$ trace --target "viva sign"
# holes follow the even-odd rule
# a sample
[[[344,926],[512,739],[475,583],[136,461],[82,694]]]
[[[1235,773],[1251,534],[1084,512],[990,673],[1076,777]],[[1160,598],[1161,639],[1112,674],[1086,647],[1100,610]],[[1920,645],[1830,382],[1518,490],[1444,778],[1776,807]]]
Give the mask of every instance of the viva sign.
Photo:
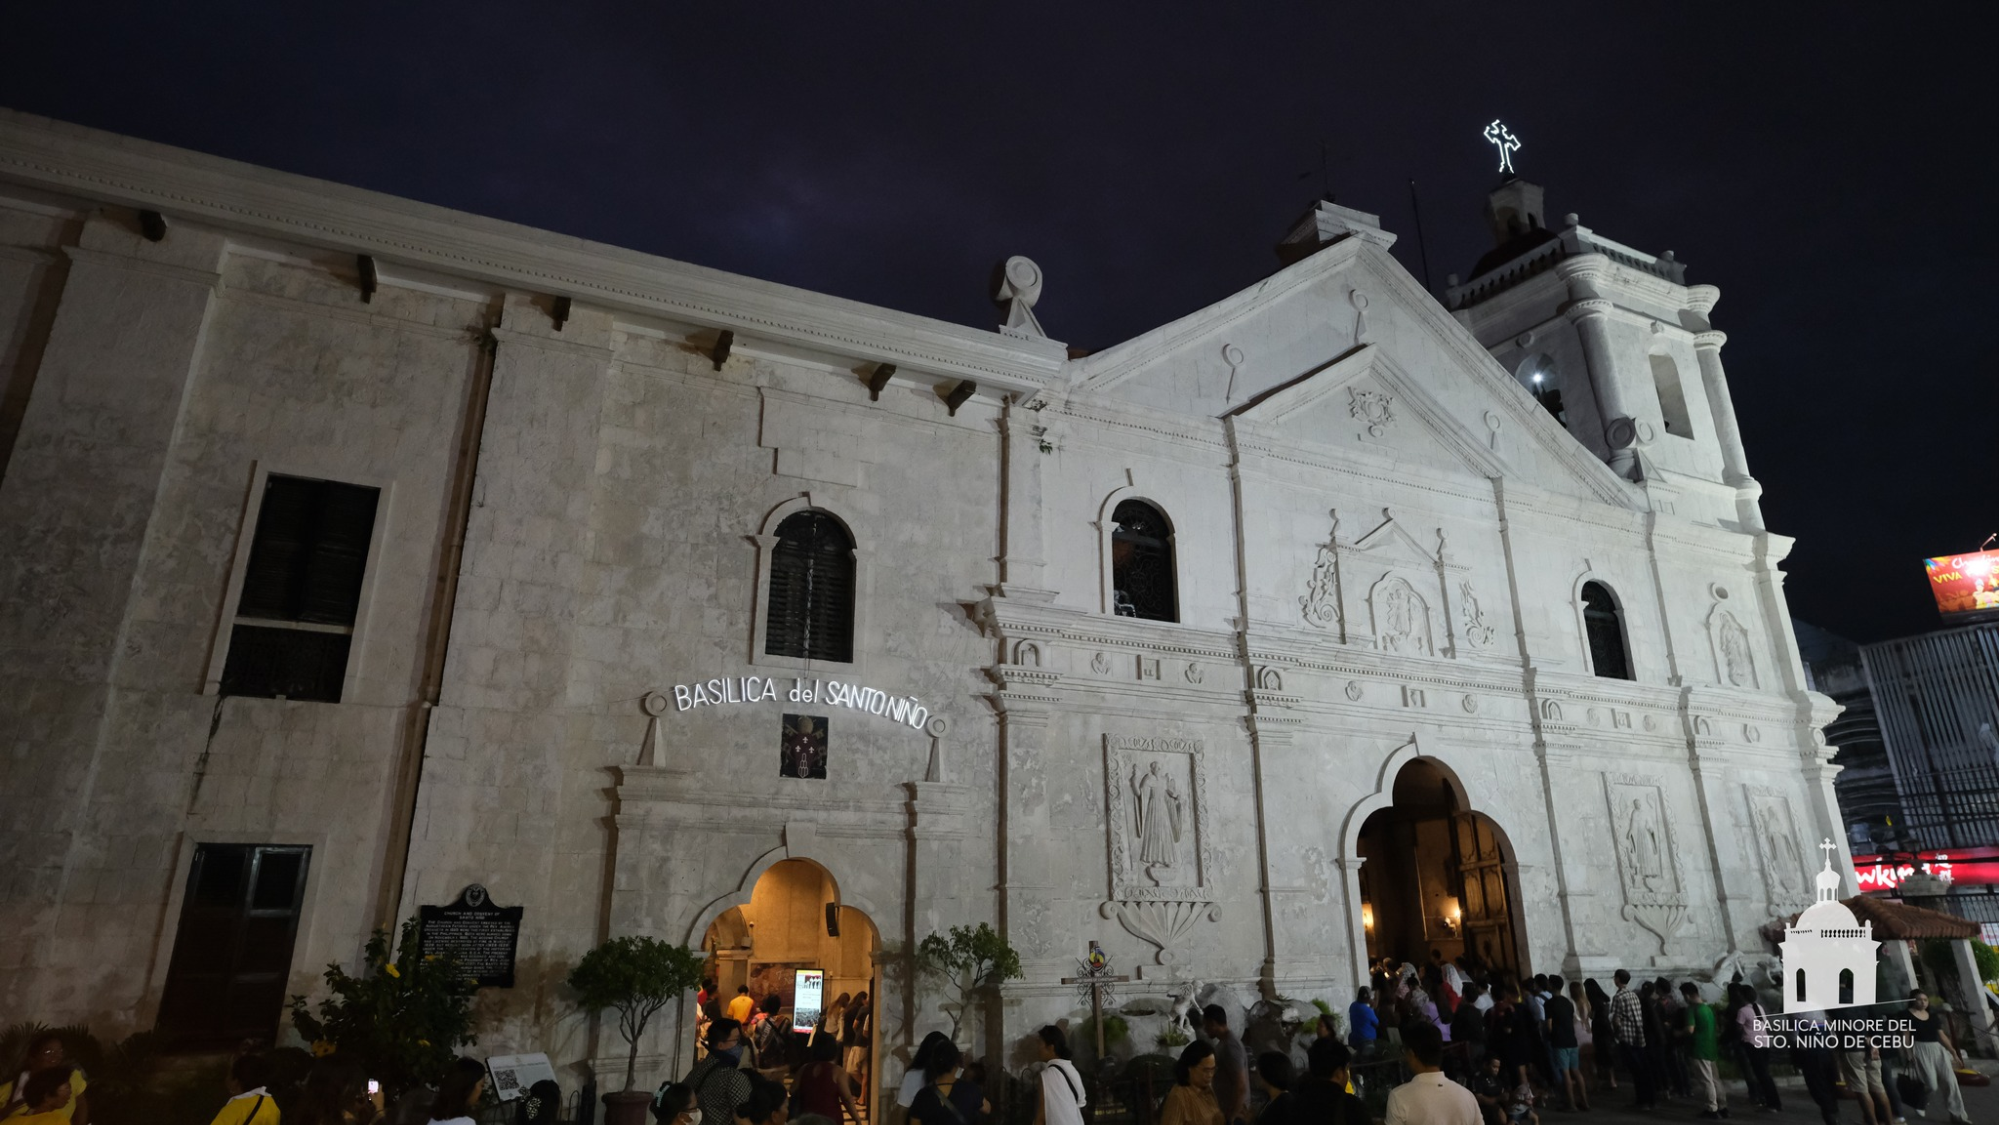
[[[856,709],[922,730],[930,721],[930,712],[913,697],[892,696],[876,688],[839,682],[794,678],[789,689],[781,688],[776,678],[747,676],[711,679],[671,687],[677,712],[686,712],[699,707],[780,701],[796,705],[816,704]]]

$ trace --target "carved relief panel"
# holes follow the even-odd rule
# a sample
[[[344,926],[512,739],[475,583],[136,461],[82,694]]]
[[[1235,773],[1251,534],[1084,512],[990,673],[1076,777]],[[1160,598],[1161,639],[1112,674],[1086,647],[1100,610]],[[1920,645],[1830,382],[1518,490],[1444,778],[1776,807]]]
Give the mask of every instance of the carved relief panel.
[[[1368,597],[1372,628],[1379,648],[1385,651],[1411,655],[1430,656],[1435,654],[1429,604],[1405,578],[1389,573],[1376,582]]]
[[[1623,917],[1652,931],[1659,939],[1662,954],[1668,941],[1685,933],[1690,919],[1665,798],[1658,781],[1650,776],[1631,774],[1605,774],[1604,779],[1624,904]]]
[[[1714,658],[1716,683],[1726,686],[1751,689],[1760,688],[1760,683],[1750,633],[1725,604],[1730,592],[1718,585],[1710,589],[1716,601],[1708,617],[1707,627]]]
[[[1747,790],[1751,823],[1771,905],[1804,904],[1810,900],[1810,870],[1800,845],[1789,803],[1780,791],[1756,786]]]
[[[1215,868],[1210,829],[1208,789],[1201,741],[1177,738],[1106,735],[1106,782],[1112,894],[1117,900],[1212,902]]]

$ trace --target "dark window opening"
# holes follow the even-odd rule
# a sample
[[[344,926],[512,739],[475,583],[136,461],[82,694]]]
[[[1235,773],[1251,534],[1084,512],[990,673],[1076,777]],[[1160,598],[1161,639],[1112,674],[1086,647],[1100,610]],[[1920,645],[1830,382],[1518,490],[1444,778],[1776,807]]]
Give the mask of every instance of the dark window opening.
[[[1566,416],[1560,390],[1542,383],[1537,385],[1533,393],[1536,402],[1560,424],[1567,428]]]
[[[339,702],[379,499],[378,488],[272,475],[268,478],[260,506],[221,683],[223,694]]]
[[[157,1022],[181,1046],[233,1047],[245,1040],[274,1043],[284,1008],[311,848],[294,846],[198,844],[190,874]]]
[[[1177,622],[1175,575],[1171,529],[1160,510],[1142,501],[1128,500],[1120,502],[1113,511],[1112,556],[1114,611],[1117,615],[1157,621]]]
[[[852,662],[856,574],[853,542],[838,521],[825,512],[805,511],[787,517],[776,530],[778,542],[772,554],[766,626],[766,653],[770,655],[840,662]]]
[[[1805,1001],[1807,996],[1806,977],[1806,971],[1800,967],[1795,973],[1795,1000],[1801,1002]]]
[[[1620,613],[1610,593],[1602,584],[1591,582],[1584,585],[1582,592],[1587,639],[1595,676],[1632,681]]]
[[[1838,981],[1838,1003],[1842,1005],[1854,1004],[1855,982],[1854,971],[1849,968],[1840,970]]]

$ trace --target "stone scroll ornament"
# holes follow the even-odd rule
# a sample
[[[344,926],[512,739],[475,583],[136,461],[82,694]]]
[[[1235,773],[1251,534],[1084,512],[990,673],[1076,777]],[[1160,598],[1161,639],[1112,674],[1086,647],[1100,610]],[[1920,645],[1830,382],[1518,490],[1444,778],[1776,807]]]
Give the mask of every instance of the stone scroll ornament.
[[[1341,605],[1339,583],[1338,540],[1339,519],[1336,510],[1330,513],[1331,527],[1326,542],[1319,547],[1306,592],[1300,601],[1303,618],[1309,624],[1323,629],[1336,627],[1344,635],[1343,609]]]
[[[1666,953],[1668,942],[1683,935],[1692,919],[1677,865],[1677,853],[1661,790],[1656,780],[1645,775],[1609,774],[1604,776],[1624,901],[1622,916],[1652,932],[1659,940],[1661,954]]]
[[[1006,311],[1006,322],[999,327],[1000,333],[1024,339],[1046,339],[1047,335],[1032,310],[1042,292],[1043,275],[1039,266],[1026,257],[1017,255],[1007,259],[998,271],[995,299]]]
[[[1212,885],[1217,868],[1210,837],[1211,817],[1202,741],[1178,738],[1105,735],[1107,829],[1109,836],[1112,897],[1099,908],[1104,918],[1117,920],[1130,934],[1154,946],[1157,964],[1173,965],[1188,935],[1204,920],[1219,918]]]

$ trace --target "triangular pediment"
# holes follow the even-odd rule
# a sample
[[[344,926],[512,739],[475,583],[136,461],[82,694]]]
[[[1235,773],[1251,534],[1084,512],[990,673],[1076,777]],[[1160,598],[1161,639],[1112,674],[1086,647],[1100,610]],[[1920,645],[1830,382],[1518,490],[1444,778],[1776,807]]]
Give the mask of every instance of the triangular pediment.
[[[1641,504],[1633,489],[1572,437],[1384,250],[1351,237],[1330,245],[1258,284],[1123,344],[1093,354],[1074,365],[1071,387],[1094,396],[1200,417],[1231,419],[1263,444],[1350,448],[1363,458],[1434,467],[1440,472],[1515,479],[1554,492],[1630,507]]]

